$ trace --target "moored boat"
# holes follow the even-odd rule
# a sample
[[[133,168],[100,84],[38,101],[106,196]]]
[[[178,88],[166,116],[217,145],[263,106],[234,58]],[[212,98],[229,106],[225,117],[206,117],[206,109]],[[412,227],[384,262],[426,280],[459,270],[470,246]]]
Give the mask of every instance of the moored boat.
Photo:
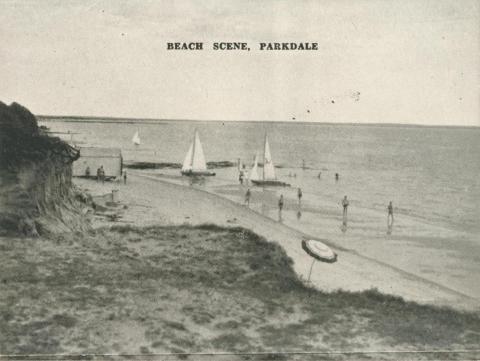
[[[272,158],[269,144],[267,135],[265,135],[264,150],[263,169],[263,173],[261,179],[257,174],[257,179],[250,177],[250,181],[254,184],[258,186],[291,186],[288,183],[278,180],[275,173],[275,167]],[[256,170],[257,163],[255,162],[254,169],[255,167],[255,173],[257,173]]]
[[[187,176],[215,176],[215,173],[207,170],[207,167],[202,145],[197,130],[195,130],[194,135],[194,139],[190,145],[184,160],[181,171],[181,174]]]
[[[132,138],[132,141],[135,146],[139,146],[141,143],[139,133],[139,131],[137,130]]]

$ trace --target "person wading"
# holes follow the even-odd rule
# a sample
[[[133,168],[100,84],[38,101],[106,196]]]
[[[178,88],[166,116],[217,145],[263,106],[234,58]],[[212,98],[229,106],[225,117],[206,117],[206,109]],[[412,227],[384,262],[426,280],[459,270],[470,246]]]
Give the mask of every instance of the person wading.
[[[392,201],[390,201],[388,206],[387,207],[388,214],[387,217],[387,226],[392,228],[394,220],[393,211],[393,206]]]
[[[279,219],[281,222],[282,216],[282,212],[284,204],[284,199],[283,194],[282,194],[279,199],[278,203],[279,213]]]
[[[249,188],[248,188],[245,195],[245,204],[248,208],[249,206],[251,194],[251,192]]]
[[[342,201],[343,211],[343,222],[346,223],[347,221],[347,214],[349,203],[349,202],[346,195],[345,195]]]
[[[301,204],[302,196],[303,196],[301,188],[298,188],[297,194],[298,198],[299,206],[301,206]]]

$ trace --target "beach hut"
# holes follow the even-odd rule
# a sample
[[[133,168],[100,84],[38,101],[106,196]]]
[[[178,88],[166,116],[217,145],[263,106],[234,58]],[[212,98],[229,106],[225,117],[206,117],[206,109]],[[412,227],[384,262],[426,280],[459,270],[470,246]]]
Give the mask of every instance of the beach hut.
[[[121,150],[117,148],[82,147],[80,149],[80,157],[73,164],[73,176],[78,177],[83,177],[87,176],[87,168],[89,170],[91,178],[96,176],[97,169],[101,166],[103,166],[105,173],[105,177],[109,179],[121,176],[122,172],[123,159],[122,158]]]

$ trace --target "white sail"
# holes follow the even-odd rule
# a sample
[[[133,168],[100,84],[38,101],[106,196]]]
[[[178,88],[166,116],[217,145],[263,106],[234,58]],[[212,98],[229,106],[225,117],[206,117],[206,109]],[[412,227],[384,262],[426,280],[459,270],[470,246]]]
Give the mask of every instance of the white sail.
[[[132,139],[132,142],[136,145],[140,145],[141,142],[140,141],[139,133],[140,132],[136,131]]]
[[[255,180],[259,180],[258,169],[258,157],[259,156],[255,155],[254,163],[252,168],[250,171],[249,177],[248,178],[250,181]]]
[[[185,172],[189,171],[192,169],[192,165],[191,163],[192,159],[193,143],[194,142],[192,142],[189,147],[188,151],[185,157],[182,167],[182,171]]]
[[[270,148],[267,136],[265,134],[265,143],[264,156],[263,175],[263,179],[266,180],[276,180],[276,178],[274,166],[273,161],[271,155]]]
[[[191,164],[193,172],[194,171],[206,171],[207,169],[206,162],[203,150],[198,133],[199,132],[195,131],[195,134],[193,146],[193,151]]]

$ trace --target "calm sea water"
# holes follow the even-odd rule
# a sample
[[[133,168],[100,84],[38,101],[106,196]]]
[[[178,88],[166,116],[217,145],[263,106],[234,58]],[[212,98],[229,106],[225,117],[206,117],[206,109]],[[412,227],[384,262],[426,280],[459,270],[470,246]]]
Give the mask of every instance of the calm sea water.
[[[275,164],[282,167],[278,174],[284,180],[302,188],[303,193],[336,202],[345,194],[351,199],[352,207],[374,210],[384,213],[389,200],[393,201],[396,214],[414,217],[428,223],[471,232],[475,235],[479,232],[480,170],[480,129],[470,128],[432,128],[405,126],[376,126],[242,122],[210,122],[168,121],[150,124],[79,122],[43,122],[53,131],[78,133],[73,135],[75,142],[81,146],[117,147],[122,149],[125,160],[182,163],[196,127],[199,131],[207,161],[235,161],[239,158],[249,166],[256,152],[261,156],[264,135],[267,131]],[[218,178],[206,180],[214,184],[237,184],[237,170],[219,170]],[[136,149],[132,143],[131,139],[137,129],[143,143]],[[333,180],[336,172],[341,175],[338,183]],[[308,169],[302,169],[303,159]],[[321,180],[316,177],[322,171]],[[288,177],[296,173],[296,178]]]

